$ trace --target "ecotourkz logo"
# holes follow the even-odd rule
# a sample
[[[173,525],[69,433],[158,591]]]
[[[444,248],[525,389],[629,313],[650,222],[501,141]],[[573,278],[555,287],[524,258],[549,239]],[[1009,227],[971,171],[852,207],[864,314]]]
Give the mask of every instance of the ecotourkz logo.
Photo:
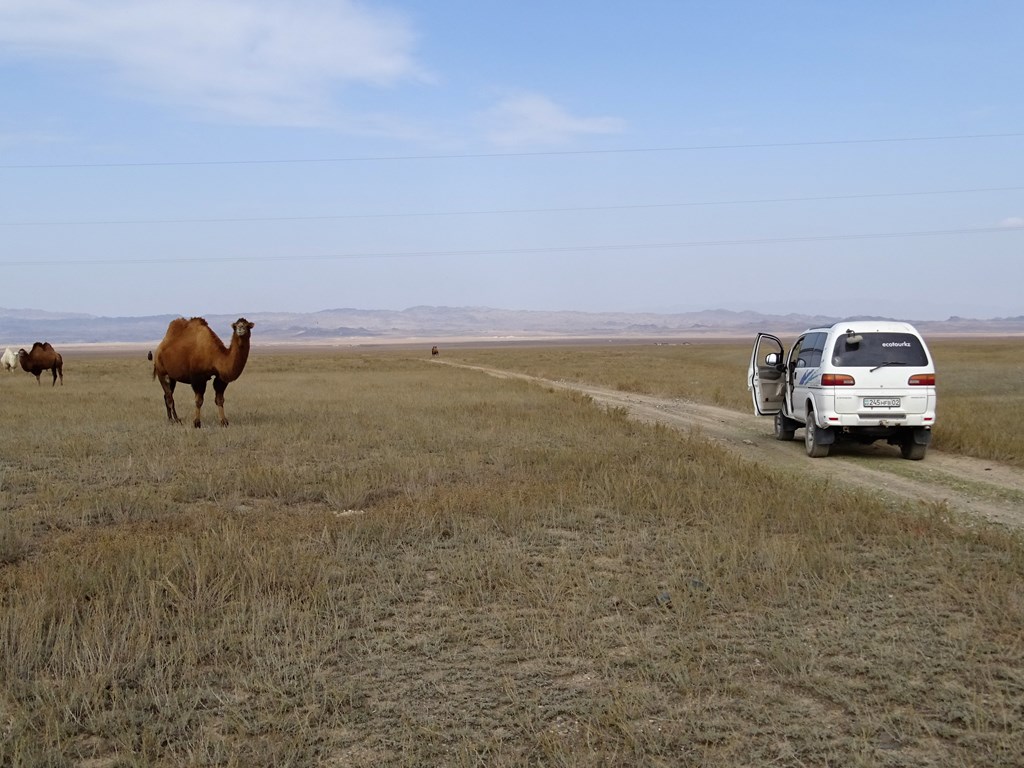
[[[912,347],[911,343],[907,341],[901,342],[883,342],[881,346],[884,348],[901,347]]]

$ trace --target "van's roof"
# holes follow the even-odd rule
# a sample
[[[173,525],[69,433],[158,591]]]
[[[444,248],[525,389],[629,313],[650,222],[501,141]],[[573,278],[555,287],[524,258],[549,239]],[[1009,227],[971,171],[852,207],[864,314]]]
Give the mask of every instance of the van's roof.
[[[900,321],[884,320],[845,320],[826,327],[811,328],[804,332],[826,332],[836,328],[844,333],[848,330],[857,333],[883,332],[908,333],[919,335],[918,331],[909,323]]]

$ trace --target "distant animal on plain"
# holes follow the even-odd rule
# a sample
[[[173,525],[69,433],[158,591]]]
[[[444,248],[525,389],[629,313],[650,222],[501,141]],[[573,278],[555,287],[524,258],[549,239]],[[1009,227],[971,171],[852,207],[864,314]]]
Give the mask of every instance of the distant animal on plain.
[[[153,353],[151,349],[147,354],[147,359],[150,361],[154,360],[153,359]]]
[[[433,356],[437,356],[439,355],[439,351],[438,346],[433,346],[431,350],[431,355]]]
[[[201,410],[208,380],[212,377],[216,403],[221,426],[229,426],[224,411],[224,396],[227,385],[241,375],[250,352],[251,330],[255,325],[243,317],[233,323],[230,347],[226,347],[208,325],[204,318],[196,317],[187,320],[182,317],[171,321],[164,337],[153,355],[153,377],[159,380],[163,390],[168,420],[180,423],[174,404],[173,393],[177,382],[189,383],[195,394],[195,409],[193,427],[201,427]]]
[[[15,371],[19,364],[19,357],[17,352],[11,347],[7,347],[0,359],[0,365],[2,365],[3,369],[9,372]]]
[[[53,378],[52,385],[55,386],[59,375],[61,386],[63,385],[62,362],[62,356],[47,342],[34,342],[30,352],[19,348],[18,355],[19,363],[22,369],[34,375],[37,379],[37,383],[41,383],[40,374],[45,370],[51,370]]]

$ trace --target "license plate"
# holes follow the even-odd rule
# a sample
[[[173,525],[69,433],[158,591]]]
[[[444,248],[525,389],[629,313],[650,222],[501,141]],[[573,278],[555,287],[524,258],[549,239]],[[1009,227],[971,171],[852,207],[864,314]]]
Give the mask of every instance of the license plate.
[[[897,397],[867,397],[863,399],[863,406],[866,408],[889,408],[900,407],[901,402],[901,398]]]

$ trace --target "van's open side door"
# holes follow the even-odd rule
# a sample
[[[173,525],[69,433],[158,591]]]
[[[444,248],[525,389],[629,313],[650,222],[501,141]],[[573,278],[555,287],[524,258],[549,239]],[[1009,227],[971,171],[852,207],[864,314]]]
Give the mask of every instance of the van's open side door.
[[[754,345],[748,369],[748,387],[751,391],[755,414],[763,416],[777,414],[782,408],[785,395],[785,370],[783,362],[784,346],[776,336],[764,333],[758,333]],[[773,352],[776,356],[774,364],[769,364],[766,358]]]

